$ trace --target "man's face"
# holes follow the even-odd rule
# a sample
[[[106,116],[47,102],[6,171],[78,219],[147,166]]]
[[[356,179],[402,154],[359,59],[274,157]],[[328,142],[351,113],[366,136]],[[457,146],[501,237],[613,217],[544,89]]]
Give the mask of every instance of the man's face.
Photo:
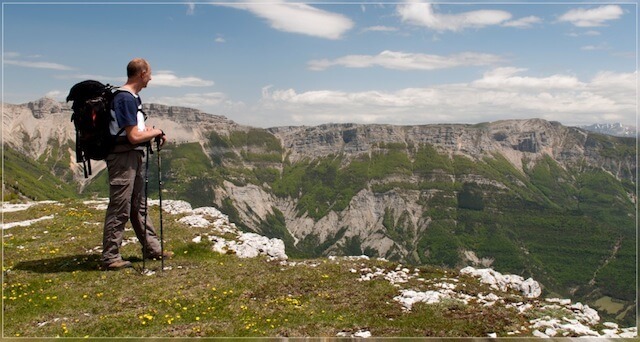
[[[149,82],[152,78],[152,74],[151,67],[147,67],[147,69],[142,71],[140,77],[142,78],[142,82],[143,88],[147,87],[147,86]]]

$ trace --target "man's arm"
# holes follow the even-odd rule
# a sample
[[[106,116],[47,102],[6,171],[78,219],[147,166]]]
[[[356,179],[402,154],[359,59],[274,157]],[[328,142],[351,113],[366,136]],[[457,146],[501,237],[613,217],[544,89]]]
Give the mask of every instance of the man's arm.
[[[161,145],[163,145],[166,140],[162,130],[154,128],[147,128],[143,131],[139,131],[136,126],[126,126],[125,129],[127,137],[130,143],[135,145],[147,142],[157,137],[161,137]]]

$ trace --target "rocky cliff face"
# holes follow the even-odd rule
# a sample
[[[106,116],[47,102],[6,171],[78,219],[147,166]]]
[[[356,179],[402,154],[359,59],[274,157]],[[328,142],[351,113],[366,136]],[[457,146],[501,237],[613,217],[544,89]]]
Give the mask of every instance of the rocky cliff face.
[[[49,98],[44,98],[21,105],[3,104],[3,124],[2,128],[3,142],[12,148],[34,159],[45,158],[60,158],[73,172],[75,180],[80,183],[85,183],[81,168],[75,162],[75,130],[71,118],[72,112],[71,103],[61,103]],[[208,132],[214,131],[226,134],[231,130],[242,130],[241,126],[222,116],[210,115],[194,109],[153,104],[144,104],[144,110],[150,117],[148,125],[162,128],[169,134],[173,142],[180,143],[198,142],[202,143],[208,139]],[[105,168],[104,162],[98,161],[92,161],[92,167],[95,175]],[[63,153],[57,150],[62,147]]]
[[[352,158],[378,151],[389,145],[398,145],[410,150],[426,144],[436,147],[439,152],[451,155],[463,155],[474,160],[496,153],[502,154],[518,169],[524,168],[523,162],[534,162],[546,154],[561,163],[578,163],[584,160],[589,164],[603,167],[618,177],[635,180],[632,169],[636,166],[628,160],[618,161],[616,156],[602,155],[602,146],[597,140],[589,139],[589,133],[585,130],[539,119],[501,121],[474,125],[444,124],[409,126],[342,124],[327,124],[313,127],[293,126],[272,128],[267,130],[279,139],[291,163],[306,159],[314,159],[343,153]],[[22,152],[36,158],[41,156],[50,140],[55,140],[62,144],[73,142],[76,137],[70,119],[72,111],[69,103],[61,103],[49,98],[44,98],[21,105],[4,104],[3,121],[3,141]],[[149,125],[161,127],[170,134],[170,138],[178,143],[197,142],[204,146],[207,142],[209,132],[215,132],[225,137],[235,131],[250,131],[250,127],[239,125],[223,116],[207,114],[195,109],[154,104],[145,104],[144,110],[149,116]]]
[[[445,125],[405,126],[338,124],[324,125],[313,127],[280,127],[269,130],[282,141],[284,148],[288,150],[291,161],[296,162],[306,158],[317,158],[340,153],[351,155],[367,154],[387,144],[398,144],[410,149],[427,144],[434,146],[441,152],[451,155],[463,155],[475,160],[497,153],[504,156],[519,169],[523,168],[523,161],[534,162],[545,154],[562,163],[577,163],[586,158],[588,163],[605,166],[611,163],[597,151],[596,143],[588,143],[588,132],[578,128],[564,126],[559,123],[538,119],[501,121],[475,125]],[[627,168],[627,173],[622,177],[634,177],[630,171],[635,165],[625,163],[611,166],[611,171],[618,175],[620,168]]]
[[[38,158],[45,152],[50,142],[54,141],[62,146],[75,138],[75,133],[73,125],[70,120],[72,112],[70,106],[60,103],[48,98],[44,98],[37,101],[22,105],[3,104],[3,125],[2,130],[4,143],[9,145],[29,156],[33,158]]]

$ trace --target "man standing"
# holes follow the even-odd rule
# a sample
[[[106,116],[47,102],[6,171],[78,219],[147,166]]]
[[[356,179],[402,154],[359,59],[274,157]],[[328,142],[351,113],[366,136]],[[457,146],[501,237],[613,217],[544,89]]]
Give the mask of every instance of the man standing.
[[[145,166],[144,159],[146,146],[154,140],[158,141],[161,147],[167,140],[162,130],[145,126],[145,116],[142,110],[142,102],[138,94],[145,87],[151,79],[151,68],[148,62],[141,58],[134,58],[127,66],[127,83],[120,88],[113,101],[111,131],[111,135],[117,135],[117,144],[112,153],[107,156],[106,160],[109,178],[109,203],[106,214],[104,227],[102,261],[103,269],[115,270],[131,266],[131,262],[123,260],[120,251],[125,225],[130,220],[137,237],[143,247],[143,258],[151,259],[168,258],[172,256],[171,252],[161,253],[161,245],[154,228],[147,214],[145,199]]]

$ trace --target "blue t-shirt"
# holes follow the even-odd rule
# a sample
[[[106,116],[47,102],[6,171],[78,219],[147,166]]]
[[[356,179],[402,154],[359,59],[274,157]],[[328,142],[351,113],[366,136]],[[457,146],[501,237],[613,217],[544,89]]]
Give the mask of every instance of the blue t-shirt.
[[[127,91],[121,91],[115,95],[113,102],[113,108],[111,113],[114,120],[111,122],[110,131],[112,135],[117,135],[122,128],[129,126],[136,126],[141,131],[145,129],[144,115],[142,111],[142,102],[140,97]],[[126,136],[126,132],[122,131],[118,136]]]

